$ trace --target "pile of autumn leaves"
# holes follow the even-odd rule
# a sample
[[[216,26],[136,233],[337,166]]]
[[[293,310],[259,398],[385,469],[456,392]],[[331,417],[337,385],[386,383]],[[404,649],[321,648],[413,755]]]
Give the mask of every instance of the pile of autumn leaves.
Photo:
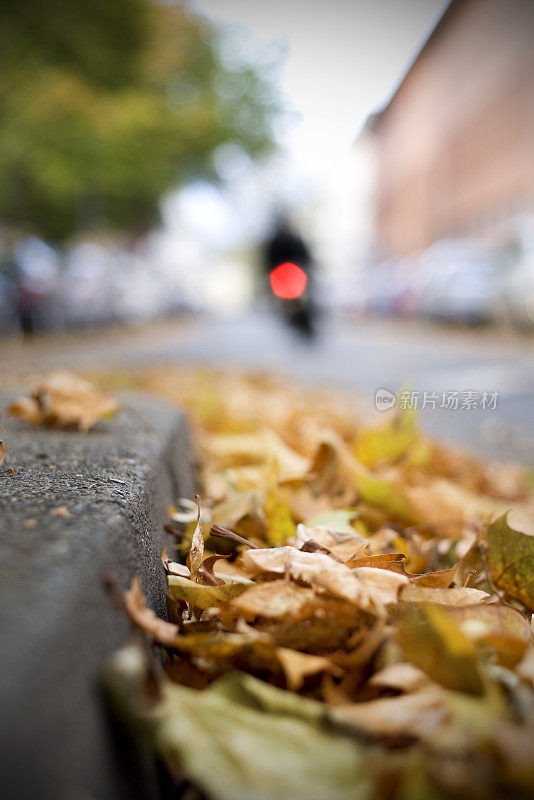
[[[162,651],[163,673],[154,677],[155,666],[146,649],[131,647],[119,652],[107,672],[110,693],[124,717],[134,720],[177,781],[188,780],[209,797],[225,800],[379,798],[524,797],[534,794],[534,649],[530,616],[534,608],[534,538],[518,530],[533,531],[534,509],[523,471],[509,466],[486,466],[425,440],[411,415],[392,415],[367,428],[358,423],[351,400],[288,386],[271,378],[161,369],[137,379],[142,386],[188,406],[194,419],[202,482],[202,503],[182,500],[169,512],[176,553],[161,555],[167,581],[168,620],[159,619],[147,606],[137,579],[124,596],[124,606],[134,626]]]

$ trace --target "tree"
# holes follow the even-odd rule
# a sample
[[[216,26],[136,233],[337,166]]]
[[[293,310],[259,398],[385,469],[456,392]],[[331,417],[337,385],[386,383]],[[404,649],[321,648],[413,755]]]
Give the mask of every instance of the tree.
[[[233,141],[254,156],[272,147],[271,124],[277,110],[266,78],[253,66],[225,67],[218,55],[219,31],[206,21],[180,5],[161,4],[147,0],[48,0],[7,0],[0,9],[0,221],[30,229],[58,242],[77,229],[98,226],[141,229],[155,221],[161,194],[192,176],[214,176],[210,157],[217,145]]]

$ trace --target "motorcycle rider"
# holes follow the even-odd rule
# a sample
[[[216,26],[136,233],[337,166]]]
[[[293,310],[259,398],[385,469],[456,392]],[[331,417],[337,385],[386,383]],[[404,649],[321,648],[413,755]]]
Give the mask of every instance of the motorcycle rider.
[[[281,306],[286,314],[291,325],[308,337],[315,335],[315,315],[311,294],[312,260],[311,254],[302,237],[293,231],[287,217],[281,215],[276,222],[272,234],[264,244],[263,253],[264,266],[268,277],[280,266],[288,263],[298,267],[307,275],[306,289],[302,296],[293,300],[284,300]]]

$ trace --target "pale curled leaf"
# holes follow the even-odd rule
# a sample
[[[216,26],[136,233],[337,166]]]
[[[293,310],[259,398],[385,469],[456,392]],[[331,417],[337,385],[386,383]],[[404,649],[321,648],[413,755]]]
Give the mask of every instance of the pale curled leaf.
[[[245,566],[251,573],[263,571],[284,574],[288,571],[294,579],[307,581],[313,586],[329,592],[333,595],[347,600],[365,609],[382,612],[385,604],[396,601],[399,588],[408,581],[407,577],[388,571],[365,567],[353,570],[323,553],[307,553],[287,546],[279,548],[269,548],[244,552],[243,559]]]
[[[6,454],[6,449],[4,443],[0,439],[0,467],[4,461]]]
[[[374,674],[369,681],[369,685],[376,687],[392,689],[407,693],[411,693],[422,689],[431,685],[430,679],[424,672],[410,663],[402,662],[398,662],[383,668]]]
[[[198,507],[196,503],[188,498],[179,498],[176,502],[178,507],[170,506],[169,509],[169,516],[173,521],[185,524],[197,520],[198,514]],[[211,515],[207,509],[201,507],[201,521],[207,523],[211,522]]]
[[[190,577],[190,570],[188,566],[172,560],[168,557],[166,549],[163,549],[161,557],[162,563],[166,573],[170,574],[177,575],[188,578]]]
[[[318,525],[310,527],[300,523],[297,527],[294,539],[294,545],[301,550],[307,541],[312,540],[325,547],[335,556],[343,562],[358,553],[367,546],[368,540],[356,533],[353,528],[351,533],[335,531],[322,525]]]
[[[332,531],[341,533],[354,534],[355,530],[350,522],[358,517],[359,513],[355,508],[348,508],[346,509],[329,509],[320,513],[305,521],[304,525],[308,528],[312,528],[316,526],[320,526]]]
[[[377,737],[388,739],[426,738],[438,731],[448,718],[448,711],[443,702],[443,692],[437,687],[430,687],[421,691],[392,698],[387,698],[332,708],[329,712],[330,718],[339,725]]]
[[[474,604],[483,603],[492,597],[486,592],[474,588],[464,587],[447,589],[439,588],[433,588],[412,583],[402,588],[400,595],[401,601],[416,603],[436,603],[441,605],[454,607],[459,606],[469,606]]]

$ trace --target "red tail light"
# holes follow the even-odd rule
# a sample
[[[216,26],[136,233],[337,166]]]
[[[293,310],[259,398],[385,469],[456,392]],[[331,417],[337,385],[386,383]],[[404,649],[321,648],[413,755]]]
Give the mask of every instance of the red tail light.
[[[297,265],[291,262],[284,262],[276,267],[270,274],[270,285],[273,292],[276,296],[282,299],[297,299],[302,296],[306,288],[308,280],[306,273]]]

